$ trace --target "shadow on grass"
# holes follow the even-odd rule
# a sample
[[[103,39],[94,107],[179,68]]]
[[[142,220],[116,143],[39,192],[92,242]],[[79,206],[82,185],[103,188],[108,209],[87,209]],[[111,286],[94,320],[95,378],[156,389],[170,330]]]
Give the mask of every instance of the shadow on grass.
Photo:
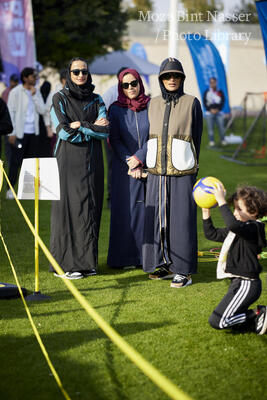
[[[81,307],[82,308],[79,308],[67,310],[61,311],[63,310],[57,311],[51,311],[43,313],[31,313],[32,316],[37,317],[48,316],[57,315],[66,314],[74,312],[80,312],[85,310]],[[115,303],[111,303],[97,306],[93,306],[94,309],[107,308],[105,307],[115,306],[119,304],[118,302],[113,302]],[[137,301],[125,301],[124,304],[130,304],[137,303]]]
[[[37,398],[41,400],[52,399],[63,399],[63,397],[33,336],[21,337],[6,334],[0,345],[1,353],[6,355],[7,349],[9,349],[5,364],[5,368],[1,368],[0,375],[0,390],[1,398],[7,400],[21,400]],[[84,331],[80,332],[64,332],[42,335],[43,340],[53,365],[58,373],[64,388],[68,393],[72,399],[94,399],[109,400],[109,396],[101,390],[102,385],[97,384],[101,379],[101,372],[94,356],[90,357],[90,351],[88,351],[87,361],[82,363],[76,362],[65,356],[58,354],[62,350],[67,350],[73,347],[81,345],[88,340],[91,331]],[[90,340],[93,340],[94,335],[92,335]]]
[[[93,399],[108,400],[123,399],[127,398],[116,373],[121,368],[119,363],[115,364],[113,356],[113,345],[100,328],[88,330],[73,330],[41,334],[42,339],[53,364],[61,379],[64,387],[73,399]],[[0,346],[0,354],[2,354],[2,367],[0,371],[0,392],[5,400],[10,399],[23,400],[37,397],[41,400],[52,399],[60,399],[61,395],[51,374],[33,335],[24,337],[8,334],[2,336]],[[172,324],[166,321],[159,323],[135,322],[114,324],[114,329],[119,333],[126,336],[154,329],[162,328]],[[96,349],[95,340],[106,340],[106,363],[107,371],[103,371],[103,363],[104,353],[99,353],[101,346]],[[112,383],[106,380],[106,372],[110,374]],[[94,345],[93,350],[90,343]],[[81,362],[76,361],[81,358]]]
[[[121,399],[127,399],[127,397],[122,389],[122,385],[117,374],[116,369],[114,358],[114,347],[113,342],[110,341],[106,342],[106,364],[109,374],[114,386],[114,391],[113,396],[114,400],[116,399],[120,400]],[[121,311],[125,301],[129,288],[128,286],[124,287],[124,288],[121,293],[120,299],[110,321],[110,324],[113,325],[118,317]]]
[[[23,307],[20,299],[12,300],[1,300],[0,305],[4,308],[0,307],[1,313],[1,320],[16,319],[24,319],[26,315],[24,307]],[[71,308],[67,310],[49,311],[41,313],[33,311],[34,307],[30,309],[32,317],[39,317],[56,315],[61,316],[59,315],[67,314],[84,311],[83,307],[77,308]],[[93,305],[94,309],[98,309],[115,306],[119,305],[119,302],[110,303],[96,306]],[[124,304],[131,304],[139,302],[131,299],[131,301],[124,301]],[[5,305],[9,305],[9,307],[5,307]],[[66,291],[66,296],[68,293]],[[11,305],[12,302],[12,307]]]

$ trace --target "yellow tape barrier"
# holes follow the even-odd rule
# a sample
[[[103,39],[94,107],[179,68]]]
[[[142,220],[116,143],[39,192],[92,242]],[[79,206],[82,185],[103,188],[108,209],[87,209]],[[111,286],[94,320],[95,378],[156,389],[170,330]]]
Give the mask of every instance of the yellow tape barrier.
[[[54,377],[62,393],[67,400],[71,400],[71,399],[68,394],[63,387],[63,386],[59,377],[51,361],[43,343],[41,338],[35,325],[28,307],[23,294],[15,269],[10,257],[6,244],[2,235],[1,230],[0,232],[0,236],[5,250],[12,269],[13,274],[21,297],[32,328],[43,353],[45,358]]]
[[[193,400],[191,398],[175,385],[151,364],[145,359],[118,334],[96,311],[80,293],[71,281],[66,279],[62,280],[79,303],[84,308],[87,313],[105,333],[133,363],[137,365],[142,372],[146,375],[164,392],[172,399],[177,400]],[[11,189],[20,210],[32,233],[36,237],[41,248],[54,269],[59,274],[64,274],[64,272],[53,257],[40,237],[35,232],[35,230],[27,215],[17,197],[15,192],[10,183],[4,169],[3,170],[4,175]]]
[[[218,260],[220,252],[218,251],[198,251],[198,262],[218,262]]]

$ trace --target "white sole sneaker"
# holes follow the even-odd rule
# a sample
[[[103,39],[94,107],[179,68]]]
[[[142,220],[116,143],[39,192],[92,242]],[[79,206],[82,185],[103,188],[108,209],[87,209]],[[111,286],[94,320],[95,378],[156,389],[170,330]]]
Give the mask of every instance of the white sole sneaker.
[[[54,271],[54,276],[60,278],[66,278],[66,274],[62,274],[60,275],[55,272]]]
[[[264,306],[259,306],[265,309],[257,319],[256,327],[256,331],[258,335],[262,335],[266,333],[267,329],[267,308]]]
[[[7,189],[6,195],[6,199],[13,200],[14,198],[13,192],[12,192],[10,188],[8,191]]]
[[[170,287],[175,288],[183,288],[192,284],[192,280],[189,280],[187,283],[181,286],[181,285],[173,283],[171,283]]]
[[[170,286],[174,288],[182,288],[188,286],[192,284],[192,280],[191,276],[187,278],[186,276],[182,279],[181,280],[182,276],[179,274],[177,274],[177,280],[175,283],[175,277],[174,279],[171,283],[171,285]]]
[[[83,279],[84,277],[82,273],[78,272],[74,272],[70,273],[71,272],[66,272],[65,277],[66,278],[70,280],[72,280]]]
[[[259,333],[259,335],[262,335],[266,333],[267,329],[267,318],[265,318],[265,320],[261,330]]]

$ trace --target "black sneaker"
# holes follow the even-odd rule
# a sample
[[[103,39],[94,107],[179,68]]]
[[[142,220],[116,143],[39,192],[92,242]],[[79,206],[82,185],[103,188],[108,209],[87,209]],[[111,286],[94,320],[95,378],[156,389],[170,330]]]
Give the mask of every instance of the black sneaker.
[[[84,278],[85,277],[93,276],[97,275],[97,271],[94,269],[86,271],[81,271],[81,272]]]
[[[153,280],[166,279],[171,279],[176,275],[173,272],[169,271],[169,269],[165,267],[161,267],[154,272],[148,275],[149,279]]]
[[[257,308],[257,313],[255,323],[255,329],[257,334],[262,335],[266,333],[267,329],[267,308],[266,306],[258,305]]]
[[[188,275],[176,274],[173,279],[170,286],[176,288],[186,287],[187,286],[192,284],[192,282],[191,275]]]

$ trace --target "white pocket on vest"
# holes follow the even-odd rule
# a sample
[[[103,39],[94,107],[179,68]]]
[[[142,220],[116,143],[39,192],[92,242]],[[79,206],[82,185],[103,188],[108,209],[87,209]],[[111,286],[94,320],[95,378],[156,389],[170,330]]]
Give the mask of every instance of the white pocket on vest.
[[[147,143],[147,151],[146,160],[146,164],[148,168],[153,168],[156,166],[157,152],[157,138],[151,138],[153,139],[149,139]]]
[[[175,169],[180,170],[180,171],[192,169],[195,165],[195,158],[191,147],[191,143],[180,139],[173,138],[172,145],[172,163]]]

